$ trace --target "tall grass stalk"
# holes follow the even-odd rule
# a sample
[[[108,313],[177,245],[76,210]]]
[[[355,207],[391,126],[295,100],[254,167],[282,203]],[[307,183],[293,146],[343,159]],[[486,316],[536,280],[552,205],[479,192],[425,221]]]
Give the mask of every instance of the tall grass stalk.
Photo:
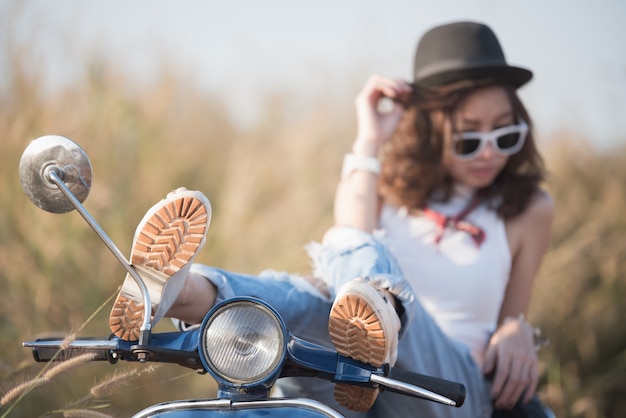
[[[37,387],[47,383],[55,377],[91,360],[96,356],[92,353],[86,353],[64,361],[57,364],[53,363],[63,351],[68,348],[72,341],[74,341],[76,334],[83,330],[88,323],[106,306],[107,306],[118,292],[113,292],[106,301],[96,309],[78,329],[76,333],[72,333],[65,338],[59,350],[53,355],[51,359],[31,381],[27,381],[17,385],[0,398],[0,405],[4,406],[15,400],[3,414],[2,418],[6,417],[21,400],[31,391]]]
[[[9,391],[1,398],[0,403],[3,406],[8,404],[16,398],[20,399],[35,388],[51,382],[55,378],[60,375],[68,372],[79,366],[88,362],[94,359],[95,355],[94,353],[85,353],[53,365],[31,380],[19,384]],[[8,408],[7,415],[12,409],[13,408]],[[52,363],[47,363],[51,365]]]

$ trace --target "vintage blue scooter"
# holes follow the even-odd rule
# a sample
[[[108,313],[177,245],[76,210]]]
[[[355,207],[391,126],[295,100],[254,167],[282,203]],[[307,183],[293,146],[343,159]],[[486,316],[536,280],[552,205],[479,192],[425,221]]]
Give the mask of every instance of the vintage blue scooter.
[[[32,349],[34,359],[39,362],[64,360],[76,354],[95,353],[95,361],[107,361],[113,364],[119,361],[172,363],[211,375],[218,385],[217,399],[195,399],[167,402],[151,406],[135,414],[134,418],[153,417],[183,418],[192,417],[255,417],[262,416],[285,417],[342,417],[340,413],[313,399],[270,397],[270,391],[278,378],[300,376],[324,379],[334,382],[359,386],[374,387],[459,408],[465,400],[465,389],[462,384],[397,369],[384,365],[378,368],[341,356],[334,350],[305,341],[291,334],[276,310],[264,301],[248,297],[240,297],[227,300],[217,305],[207,313],[200,327],[185,332],[151,333],[150,296],[140,276],[82,205],[90,190],[92,177],[91,164],[84,150],[75,142],[62,136],[48,135],[34,140],[23,153],[19,168],[23,189],[33,203],[44,210],[54,213],[64,213],[76,209],[93,229],[139,286],[146,309],[139,340],[130,342],[114,337],[75,339],[69,343],[61,339],[40,339],[22,344]]]

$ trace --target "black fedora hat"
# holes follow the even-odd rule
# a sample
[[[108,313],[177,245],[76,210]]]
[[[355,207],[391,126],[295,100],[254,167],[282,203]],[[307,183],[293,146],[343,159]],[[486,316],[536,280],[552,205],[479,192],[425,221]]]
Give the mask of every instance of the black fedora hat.
[[[416,52],[414,64],[414,86],[425,88],[443,86],[466,80],[492,79],[510,84],[517,88],[529,81],[532,77],[532,72],[523,68],[508,65],[499,42],[494,32],[487,26],[481,23],[471,22],[456,22],[435,27],[426,32],[419,41]]]

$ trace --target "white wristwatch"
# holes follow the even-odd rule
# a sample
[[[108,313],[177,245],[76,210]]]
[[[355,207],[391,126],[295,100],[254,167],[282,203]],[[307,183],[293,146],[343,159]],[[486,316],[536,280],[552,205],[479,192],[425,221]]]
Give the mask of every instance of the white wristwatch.
[[[343,161],[342,173],[341,176],[342,180],[346,180],[350,175],[354,171],[365,171],[370,172],[377,175],[380,174],[381,169],[381,165],[379,160],[374,157],[368,157],[360,156],[352,154],[346,154]]]

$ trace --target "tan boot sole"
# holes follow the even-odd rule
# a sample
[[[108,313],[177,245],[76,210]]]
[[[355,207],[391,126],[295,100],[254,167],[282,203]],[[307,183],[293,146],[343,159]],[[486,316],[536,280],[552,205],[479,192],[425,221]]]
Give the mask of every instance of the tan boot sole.
[[[162,289],[166,281],[188,263],[202,244],[208,224],[206,207],[201,201],[193,197],[182,196],[168,202],[158,209],[150,216],[136,236],[132,251],[131,262],[148,287]],[[109,322],[111,331],[120,338],[130,341],[139,340],[140,328],[143,322],[144,305],[129,298],[124,291],[124,286],[128,285],[127,281],[138,290],[133,278],[127,275],[124,285],[117,297],[110,315]],[[160,292],[157,292],[159,301],[152,301],[154,314],[160,300]]]
[[[329,326],[330,337],[336,349],[341,355],[379,367],[383,364],[385,359],[386,339],[380,320],[374,310],[364,300],[357,296],[348,294],[337,299],[330,313]],[[371,408],[378,394],[378,389],[361,387],[343,384],[336,384],[334,393],[335,398],[339,404],[351,410],[360,411],[365,411]]]

